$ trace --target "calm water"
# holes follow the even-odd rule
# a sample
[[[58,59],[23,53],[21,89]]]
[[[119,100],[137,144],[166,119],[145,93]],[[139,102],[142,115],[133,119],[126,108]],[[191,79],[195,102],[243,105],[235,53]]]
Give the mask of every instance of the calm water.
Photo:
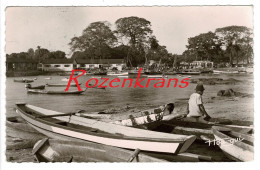
[[[57,95],[35,94],[27,94],[24,83],[13,82],[13,78],[6,78],[6,104],[7,116],[12,116],[16,115],[14,108],[16,102],[24,102],[41,107],[63,112],[70,112],[82,109],[92,112],[95,111],[100,111],[114,107],[130,105],[141,109],[143,106],[150,107],[154,107],[162,105],[166,103],[173,102],[177,99],[184,98],[188,98],[194,91],[196,85],[190,83],[188,87],[184,88],[175,87],[163,88],[154,88],[151,81],[149,88],[128,88],[127,86],[123,88],[120,87],[116,88],[108,88],[104,90],[100,89],[87,89],[82,95]],[[205,89],[204,96],[207,97],[216,96],[217,92],[222,89],[232,88],[236,91],[253,94],[253,75],[243,74],[237,75],[203,75],[193,76],[190,78],[199,78],[216,77],[225,79],[230,78],[234,78],[239,80],[243,80],[243,82],[236,85],[217,85],[213,86],[205,85]],[[67,83],[60,80],[65,76],[52,76],[51,80],[44,79],[51,76],[36,76],[37,80],[31,84],[34,86],[50,83]],[[81,87],[84,88],[87,80],[91,78],[91,76],[82,76],[78,79],[80,83],[82,83]],[[46,87],[47,90],[64,90],[66,87]],[[167,78],[178,78],[180,82],[183,77],[179,77],[176,75],[172,75]],[[105,76],[110,78],[110,80],[117,77]],[[78,89],[74,87],[70,87],[70,90]],[[146,85],[146,82],[142,82],[141,85]],[[28,78],[36,78],[35,77],[25,77]]]

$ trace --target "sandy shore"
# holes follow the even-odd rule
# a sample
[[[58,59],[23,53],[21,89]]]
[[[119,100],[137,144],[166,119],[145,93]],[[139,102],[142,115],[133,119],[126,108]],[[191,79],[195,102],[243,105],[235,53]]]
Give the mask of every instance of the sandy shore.
[[[250,97],[209,97],[207,98],[203,98],[206,109],[211,116],[215,118],[225,118],[233,120],[238,120],[254,121],[254,108],[253,110],[254,102],[254,98]],[[36,161],[31,152],[33,148],[27,148],[25,149],[8,149],[6,152],[6,160],[10,162],[36,162]],[[226,159],[222,152],[218,149],[217,152],[206,146],[206,149],[205,146],[207,144],[194,144],[189,150],[189,152],[194,153],[198,153],[208,155],[214,155],[217,161],[231,161]],[[119,119],[127,117],[130,114],[134,115],[141,110],[146,109],[152,109],[148,106],[144,106],[142,109],[138,109],[133,106],[127,106],[120,108],[110,108],[106,110],[114,113],[112,116],[113,119]],[[174,114],[181,113],[185,113],[187,108],[187,99],[182,99],[180,100],[176,100]],[[14,141],[15,139],[7,135],[7,141]],[[214,148],[217,149],[219,148]]]

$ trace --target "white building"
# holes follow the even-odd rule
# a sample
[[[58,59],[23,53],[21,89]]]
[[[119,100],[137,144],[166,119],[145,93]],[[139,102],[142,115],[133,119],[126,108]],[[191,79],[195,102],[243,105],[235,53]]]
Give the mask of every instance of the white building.
[[[41,66],[39,65],[43,71],[72,71],[73,69],[73,60],[69,59],[49,59],[51,60],[47,60],[43,61]]]
[[[75,59],[73,62],[73,67],[79,69],[85,69],[83,70],[90,69],[101,68],[105,68],[109,70],[116,68],[116,69],[121,71],[125,64],[123,59],[101,59],[103,60],[97,59]]]

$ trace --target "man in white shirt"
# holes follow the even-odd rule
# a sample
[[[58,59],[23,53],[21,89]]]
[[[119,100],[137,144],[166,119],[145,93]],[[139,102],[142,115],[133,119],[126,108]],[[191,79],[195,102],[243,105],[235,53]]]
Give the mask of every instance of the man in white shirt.
[[[209,120],[211,118],[207,113],[203,105],[202,96],[205,89],[204,88],[202,84],[198,84],[196,87],[196,92],[191,95],[188,104],[188,113],[187,117],[191,117],[202,120]],[[204,116],[206,117],[203,117]]]

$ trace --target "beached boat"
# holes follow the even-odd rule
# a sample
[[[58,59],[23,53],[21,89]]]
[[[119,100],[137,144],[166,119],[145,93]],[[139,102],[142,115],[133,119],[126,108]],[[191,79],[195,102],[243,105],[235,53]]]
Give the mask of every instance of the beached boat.
[[[75,90],[73,91],[67,91],[63,90],[55,91],[47,90],[31,89],[27,89],[27,93],[40,94],[57,94],[68,95],[79,94],[83,93],[86,89],[82,91]]]
[[[32,152],[35,156],[38,162],[168,162],[165,160],[156,158],[139,153],[140,151],[135,152],[128,150],[110,146],[95,143],[84,141],[85,142],[76,141],[58,140],[45,138],[37,142],[34,147]]]
[[[47,83],[46,86],[53,87],[64,87],[65,85],[65,87],[69,84],[51,84]],[[77,84],[75,83],[70,83],[70,87],[77,87]],[[81,83],[78,84],[81,85]]]
[[[32,79],[22,79],[20,80],[14,79],[14,82],[29,83],[34,82],[34,80]]]
[[[251,135],[244,134],[236,132],[233,131],[227,128],[220,127],[216,126],[213,126],[212,129],[214,134],[215,140],[215,142],[226,155],[230,158],[236,161],[253,161],[254,159],[254,147],[253,145],[254,141],[254,137]]]
[[[35,156],[38,162],[169,162],[167,161],[176,162],[174,161],[183,162],[187,162],[212,161],[212,157],[201,155],[189,153],[182,153],[175,155],[169,154],[145,152],[138,149],[132,151],[120,148],[99,144],[85,141],[83,142],[75,141],[71,141],[51,139],[46,138],[39,141],[35,144],[32,152]]]
[[[194,135],[200,140],[205,140],[214,139],[213,133],[211,127],[212,129],[212,126],[216,125],[220,126],[224,128],[228,128],[234,131],[241,133],[247,134],[251,134],[253,133],[253,129],[252,122],[243,121],[239,122],[232,122],[231,120],[223,119],[219,119],[213,118],[209,121],[203,121],[197,120],[194,118],[188,118],[188,117],[180,119],[176,119],[176,117],[173,119],[166,120],[168,116],[164,116],[163,120],[160,125],[158,125],[156,129],[153,130],[164,132],[179,134],[190,135]]]
[[[80,117],[73,114],[65,114],[58,112],[37,107],[32,105],[26,104],[16,104],[17,107],[16,112],[22,116],[30,125],[40,132],[51,138],[65,139],[69,140],[73,140],[88,141],[122,148],[131,149],[138,149],[146,151],[159,152],[171,153],[176,154],[181,153],[186,151],[196,138],[195,136],[190,136],[170,134],[151,131],[129,127],[118,125]]]
[[[159,123],[154,123],[156,122],[160,122],[163,118],[164,114],[171,114],[173,110],[174,105],[171,103],[165,106],[161,106],[157,108],[153,109],[146,110],[135,113],[128,114],[124,114],[124,116],[117,114],[117,116],[105,112],[91,113],[87,113],[84,111],[80,111],[75,114],[82,117],[90,118],[103,121],[108,122],[115,124],[126,126],[139,127],[148,129],[152,129],[157,128],[155,127],[161,124]],[[118,115],[122,119],[118,120]]]
[[[25,88],[32,89],[41,89],[41,90],[45,89],[45,85],[36,86],[32,87],[31,84],[27,84],[26,83]]]

